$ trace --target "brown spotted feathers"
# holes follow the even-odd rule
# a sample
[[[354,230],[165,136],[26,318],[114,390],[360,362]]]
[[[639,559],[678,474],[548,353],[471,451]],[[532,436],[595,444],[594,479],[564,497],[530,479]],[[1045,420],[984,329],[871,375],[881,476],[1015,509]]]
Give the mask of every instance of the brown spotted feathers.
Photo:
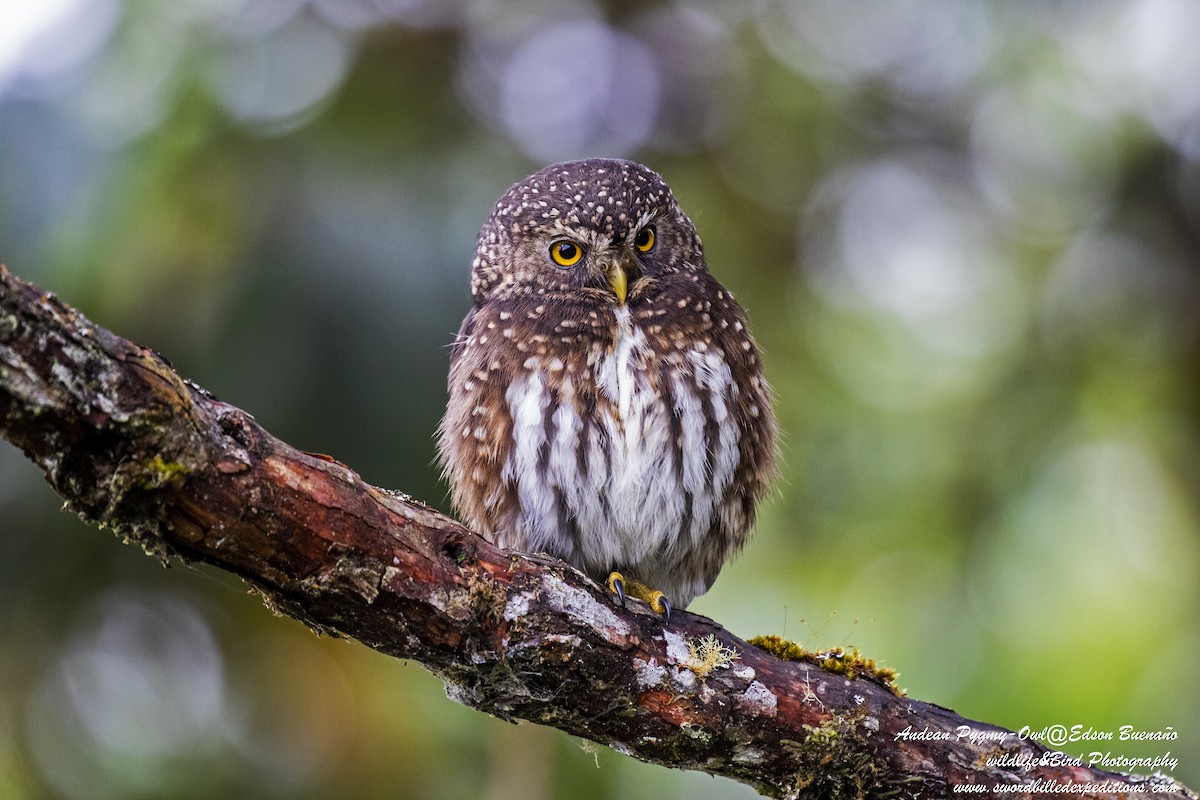
[[[513,186],[500,198],[480,234],[471,283],[473,303],[452,350],[448,408],[439,430],[439,451],[455,504],[467,523],[505,547],[560,557],[601,581],[613,570],[661,590],[678,609],[709,588],[723,563],[744,543],[774,470],[775,421],[758,351],[738,302],[708,272],[695,228],[658,174],[633,162],[595,159],[550,166]],[[579,260],[567,266],[557,262],[551,247],[556,247]]]

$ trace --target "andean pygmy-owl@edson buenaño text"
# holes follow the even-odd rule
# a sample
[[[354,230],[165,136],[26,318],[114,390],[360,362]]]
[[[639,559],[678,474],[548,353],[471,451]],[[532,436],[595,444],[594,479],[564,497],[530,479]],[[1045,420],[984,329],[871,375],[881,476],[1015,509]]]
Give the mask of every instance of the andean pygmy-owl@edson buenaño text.
[[[607,585],[623,600],[626,592],[640,596],[662,614],[684,607],[711,586],[724,562],[746,541],[758,504],[774,475],[776,423],[758,349],[739,304],[708,271],[696,230],[660,175],[639,164],[623,160],[591,159],[552,165],[513,185],[498,201],[480,232],[471,278],[472,304],[452,348],[447,410],[438,432],[440,457],[456,507],[470,526],[505,548],[556,555]]]

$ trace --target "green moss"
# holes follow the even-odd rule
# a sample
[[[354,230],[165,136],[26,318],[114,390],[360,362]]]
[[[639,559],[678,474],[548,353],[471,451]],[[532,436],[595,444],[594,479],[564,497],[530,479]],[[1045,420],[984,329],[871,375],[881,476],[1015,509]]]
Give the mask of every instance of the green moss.
[[[898,696],[902,696],[906,693],[895,681],[898,673],[892,668],[880,666],[872,659],[865,656],[852,646],[849,650],[839,647],[818,651],[809,651],[798,644],[775,635],[753,637],[746,642],[784,660],[793,661],[803,661],[814,664],[824,670],[840,674],[851,680],[865,677],[881,684]]]
[[[831,800],[854,799],[883,796],[889,783],[886,766],[876,759],[871,748],[857,729],[858,717],[834,715],[817,727],[804,725],[808,734],[804,741],[789,743],[797,758],[796,788],[803,796]]]
[[[714,737],[712,732],[700,726],[686,723],[680,726],[680,734],[686,737],[700,742],[706,745],[711,743]]]
[[[179,462],[165,460],[160,454],[156,454],[153,458],[143,464],[143,468],[137,473],[137,485],[143,489],[155,489],[167,486],[177,487],[182,485],[192,471],[189,467]]]
[[[69,498],[69,504],[83,520],[111,528],[125,543],[136,543],[148,554],[168,565],[168,559],[175,551],[163,541],[160,525],[162,514],[157,493],[164,489],[178,489],[194,471],[182,462],[167,460],[157,453],[151,459],[123,461],[106,484],[83,488],[77,484],[59,488],[60,493]],[[78,477],[71,475],[66,479],[78,481]]]
[[[747,639],[747,643],[766,651],[781,659],[790,661],[811,660],[812,654],[796,643],[776,635],[764,635]]]

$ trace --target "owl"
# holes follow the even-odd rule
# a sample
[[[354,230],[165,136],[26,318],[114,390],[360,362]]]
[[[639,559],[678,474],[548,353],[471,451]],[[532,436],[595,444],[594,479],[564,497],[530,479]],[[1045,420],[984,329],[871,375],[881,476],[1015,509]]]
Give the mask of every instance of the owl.
[[[775,471],[776,422],[759,352],[740,304],[707,270],[700,237],[662,178],[647,167],[625,160],[590,159],[551,165],[515,184],[501,196],[480,231],[471,277],[471,307],[452,346],[447,409],[438,431],[439,456],[456,509],[469,525],[502,547],[557,556],[606,585],[623,605],[627,594],[644,600],[665,617],[709,589],[724,563],[744,544]]]

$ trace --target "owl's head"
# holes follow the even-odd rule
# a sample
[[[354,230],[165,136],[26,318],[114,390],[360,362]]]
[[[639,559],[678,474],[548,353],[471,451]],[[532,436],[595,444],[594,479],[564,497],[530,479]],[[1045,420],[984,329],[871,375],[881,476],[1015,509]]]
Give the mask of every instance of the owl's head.
[[[675,273],[705,270],[701,242],[690,219],[677,204],[668,186],[657,173],[635,162],[610,159],[589,159],[550,165],[512,186],[498,201],[480,233],[472,278],[472,294],[477,304],[503,297],[519,298],[533,295],[614,304],[632,303],[651,290],[656,280]]]

